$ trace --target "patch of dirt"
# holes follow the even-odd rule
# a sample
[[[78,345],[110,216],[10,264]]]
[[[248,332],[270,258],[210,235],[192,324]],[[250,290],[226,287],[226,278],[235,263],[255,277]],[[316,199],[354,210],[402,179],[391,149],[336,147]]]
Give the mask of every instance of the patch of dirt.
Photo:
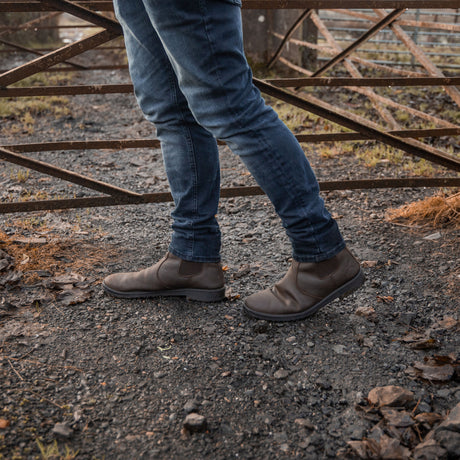
[[[354,296],[333,303],[306,321],[276,324],[247,318],[240,310],[244,297],[279,280],[289,265],[290,245],[267,197],[221,199],[219,214],[228,298],[219,304],[203,304],[180,299],[124,300],[105,296],[98,284],[109,273],[146,267],[165,255],[169,241],[171,203],[2,216],[2,257],[0,307],[0,456],[7,458],[41,458],[45,449],[59,458],[97,459],[156,458],[334,458],[338,456],[371,458],[376,448],[406,458],[428,434],[443,422],[460,398],[458,369],[459,331],[459,230],[397,225],[386,220],[386,210],[432,196],[434,191],[425,189],[338,191],[322,194],[338,222],[350,248],[361,259],[368,282]],[[68,105],[71,115],[62,118],[36,117],[33,134],[7,131],[15,120],[2,120],[4,143],[67,140],[155,137],[152,126],[144,120],[132,96],[126,95],[72,96]],[[160,150],[132,149],[123,151],[41,152],[32,156],[139,192],[168,190]],[[26,178],[4,163],[0,165],[1,200],[19,200],[45,193],[49,196],[88,196],[88,191],[32,172]],[[399,167],[383,162],[369,170],[350,153],[326,158],[320,144],[304,148],[320,180],[331,180],[401,175]],[[410,403],[394,412],[372,406],[366,398],[375,387],[397,386],[414,394]],[[224,146],[220,148],[223,186],[250,185],[254,182],[236,157]],[[127,83],[128,74],[93,72],[91,83]],[[428,366],[439,366],[438,357],[449,357],[452,370],[442,368],[443,381],[427,377]],[[435,436],[435,447],[443,456],[455,439]],[[420,427],[420,438],[413,427],[409,438],[397,423]],[[74,82],[85,82],[86,74]]]

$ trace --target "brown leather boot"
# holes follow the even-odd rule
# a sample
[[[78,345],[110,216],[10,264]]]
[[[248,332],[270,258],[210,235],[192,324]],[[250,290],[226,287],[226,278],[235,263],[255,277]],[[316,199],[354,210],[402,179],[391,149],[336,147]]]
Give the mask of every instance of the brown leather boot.
[[[163,296],[183,296],[190,300],[209,302],[223,300],[225,292],[223,272],[220,263],[202,263],[185,261],[168,252],[159,262],[151,267],[138,272],[113,274],[103,280],[103,287],[106,292],[116,297],[129,298],[139,298]]]
[[[286,321],[303,319],[313,314],[319,309],[338,297],[344,297],[359,288],[364,283],[364,276],[359,263],[348,250],[344,249],[331,259],[317,263],[301,263],[294,261],[283,279],[271,288],[251,295],[246,299],[244,309],[251,315],[257,318],[274,321]]]

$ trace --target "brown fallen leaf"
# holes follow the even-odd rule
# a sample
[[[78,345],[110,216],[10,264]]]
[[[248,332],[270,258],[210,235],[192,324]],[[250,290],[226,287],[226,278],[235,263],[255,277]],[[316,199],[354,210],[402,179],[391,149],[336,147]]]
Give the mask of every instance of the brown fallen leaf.
[[[404,406],[414,400],[414,394],[410,391],[398,386],[389,385],[391,386],[377,387],[371,390],[368,395],[368,400],[371,405],[380,407],[385,406]]]
[[[431,338],[429,338],[424,340],[416,341],[410,344],[409,347],[416,350],[423,350],[434,349],[439,348],[441,344],[438,340]]]
[[[396,340],[400,341],[409,345],[409,347],[413,349],[424,350],[437,348],[440,346],[440,342],[435,339],[430,337],[429,332],[419,332],[411,331],[404,336]]]
[[[372,320],[372,319],[376,319],[376,313],[374,308],[369,306],[360,306],[362,307],[358,307],[355,311],[355,315],[363,317]]]
[[[448,329],[458,328],[460,325],[460,321],[452,317],[446,316],[441,320],[437,322],[434,324],[434,328],[439,329],[443,329],[450,330]]]
[[[431,412],[429,413],[425,412],[423,413],[417,414],[414,418],[416,422],[421,423],[425,423],[431,426],[439,422],[445,418],[441,415],[437,413]]]
[[[441,446],[433,439],[429,439],[421,443],[416,446],[414,450],[414,459],[416,460],[435,459],[446,458],[447,453],[445,449]]]
[[[410,375],[426,380],[431,381],[439,382],[443,382],[451,380],[454,375],[455,369],[453,365],[449,363],[440,362],[440,361],[433,357],[428,357],[430,358],[425,358],[425,362],[415,362],[412,367],[409,367],[406,372]]]
[[[377,301],[385,303],[390,303],[394,301],[394,297],[390,296],[383,296],[377,295]]]
[[[403,410],[399,411],[400,410],[392,409],[384,406],[381,410],[383,416],[386,423],[395,427],[399,428],[403,428],[411,426],[415,424],[415,422],[411,416],[409,412]]]
[[[379,459],[386,460],[408,460],[411,456],[411,451],[407,448],[401,445],[399,441],[386,435],[383,435],[380,440],[379,447]]]
[[[84,290],[77,288],[70,288],[72,289],[67,289],[60,292],[56,295],[56,300],[63,304],[64,306],[68,306],[77,304],[85,301],[91,297],[92,291],[91,289]]]
[[[360,441],[348,441],[347,444],[352,450],[354,454],[355,454],[361,459],[378,459],[380,450],[378,442],[372,439],[366,438]]]
[[[440,364],[451,364],[455,366],[456,366],[460,365],[460,361],[458,355],[454,353],[452,353],[448,355],[433,355],[432,359],[437,363]]]
[[[67,289],[74,285],[78,285],[85,282],[86,278],[82,275],[72,272],[73,273],[57,276],[52,278],[47,281],[47,287],[53,289]]]

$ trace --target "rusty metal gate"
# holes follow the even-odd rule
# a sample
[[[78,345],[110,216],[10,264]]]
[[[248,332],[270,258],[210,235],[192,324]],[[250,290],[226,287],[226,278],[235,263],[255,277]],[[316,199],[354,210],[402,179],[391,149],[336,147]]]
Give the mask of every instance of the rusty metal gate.
[[[460,7],[458,0],[243,0],[243,9],[302,9],[299,18],[285,34],[279,37],[279,46],[271,59],[270,66],[278,61],[304,75],[300,78],[254,79],[255,84],[263,93],[335,123],[349,131],[321,134],[297,134],[299,142],[347,141],[373,139],[415,156],[443,166],[452,171],[460,171],[460,159],[423,142],[418,139],[460,135],[460,126],[411,107],[403,106],[377,93],[371,88],[391,86],[442,86],[456,104],[460,106],[459,76],[446,76],[404,29],[404,24],[419,27],[437,27],[418,20],[401,20],[407,8],[439,9],[443,8],[454,9]],[[42,12],[41,16],[22,25],[24,29],[33,28],[46,19],[63,12],[85,21],[98,30],[92,35],[48,52],[23,47],[4,39],[9,28],[0,29],[0,44],[35,54],[36,58],[15,68],[0,70],[0,98],[64,95],[131,93],[132,85],[89,85],[18,87],[14,84],[34,74],[52,69],[73,69],[83,70],[120,68],[124,66],[99,66],[87,67],[68,61],[72,58],[113,40],[123,34],[120,25],[104,13],[114,10],[111,1],[75,1],[55,0],[23,1],[0,1],[0,12]],[[68,199],[0,203],[0,213],[163,202],[172,200],[170,193],[138,193],[33,159],[25,154],[54,150],[121,149],[146,147],[159,148],[159,141],[154,139],[135,139],[67,141],[6,145],[0,146],[0,158],[10,163],[18,165],[95,190],[103,195]],[[406,70],[372,62],[359,56],[356,51],[384,28],[390,30],[407,49],[425,71]],[[346,87],[368,98],[384,123],[385,127],[327,103],[309,94],[298,92],[299,88],[313,86]],[[415,187],[435,187],[460,186],[460,178],[455,172],[452,177],[425,178],[421,177],[397,179],[393,178],[320,182],[321,190]],[[333,36],[317,13],[318,9],[335,10],[366,21],[368,29],[344,48]],[[310,72],[282,56],[287,42],[304,47],[321,49],[328,57],[319,69]],[[402,129],[387,107],[406,110],[435,126],[428,129]],[[294,33],[306,18],[313,21],[322,37],[324,44],[310,43],[294,38]],[[264,193],[257,187],[231,187],[221,189],[221,197],[257,195]],[[363,76],[357,64],[386,72],[389,76],[375,78]],[[348,73],[347,77],[329,77],[323,76],[339,64],[343,65]],[[442,30],[460,31],[460,25],[437,26]]]

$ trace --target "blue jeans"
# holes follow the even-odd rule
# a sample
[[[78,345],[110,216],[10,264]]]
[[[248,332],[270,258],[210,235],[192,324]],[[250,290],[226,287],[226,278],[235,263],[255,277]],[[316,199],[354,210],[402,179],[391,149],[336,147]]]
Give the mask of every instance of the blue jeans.
[[[273,204],[292,243],[294,259],[300,262],[318,262],[332,257],[345,247],[336,223],[327,211],[319,194],[318,183],[302,149],[291,132],[265,102],[252,82],[252,74],[245,57],[243,49],[240,0],[115,0],[115,11],[124,31],[130,72],[138,102],[147,119],[155,124],[160,141],[167,175],[175,204],[173,214],[173,232],[169,250],[178,257],[196,262],[216,262],[220,260],[221,235],[216,218],[219,198],[220,170],[216,138],[225,141],[232,151],[240,157]]]

